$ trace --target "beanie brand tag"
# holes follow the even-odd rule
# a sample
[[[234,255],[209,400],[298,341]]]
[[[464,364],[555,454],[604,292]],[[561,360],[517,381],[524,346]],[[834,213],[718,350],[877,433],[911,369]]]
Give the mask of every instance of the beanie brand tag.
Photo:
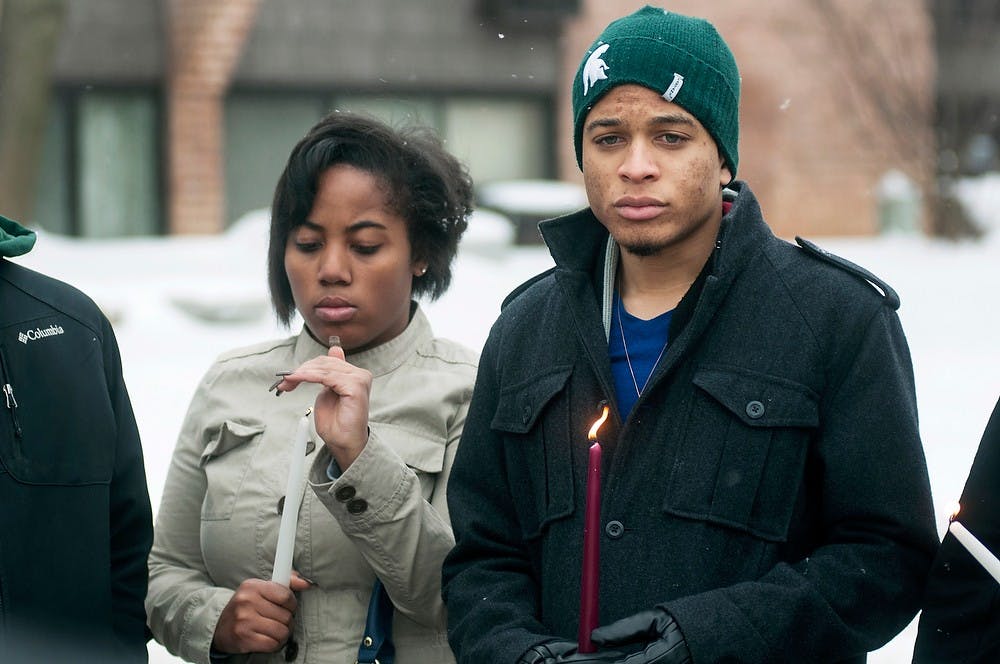
[[[675,99],[681,88],[684,82],[684,77],[678,73],[674,73],[673,79],[666,91],[662,94],[662,98],[671,103]]]
[[[586,96],[590,88],[599,80],[608,78],[605,72],[609,67],[602,58],[603,54],[609,49],[610,44],[605,43],[593,51],[586,61],[582,71],[583,95]]]

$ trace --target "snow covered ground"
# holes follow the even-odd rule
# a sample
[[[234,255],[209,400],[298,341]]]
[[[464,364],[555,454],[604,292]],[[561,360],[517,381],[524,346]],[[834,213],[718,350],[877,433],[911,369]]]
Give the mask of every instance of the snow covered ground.
[[[216,355],[229,348],[288,333],[274,325],[268,306],[265,274],[266,220],[259,217],[246,220],[222,236],[87,241],[42,234],[34,251],[18,262],[70,282],[91,295],[114,320],[123,358],[125,375],[143,440],[150,493],[155,512],[178,429],[195,385]],[[1000,174],[962,182],[958,189],[978,222],[994,231],[981,241],[959,243],[908,236],[865,238],[818,238],[822,247],[864,265],[890,283],[902,297],[900,314],[913,356],[923,435],[940,532],[944,531],[950,506],[959,496],[985,423],[1000,392],[1000,300],[1000,221],[993,212],[1000,207]],[[552,265],[545,248],[509,246],[509,231],[498,218],[481,212],[474,220],[456,264],[452,289],[439,301],[425,305],[437,334],[480,348],[499,309],[501,298],[522,280]],[[909,663],[916,623],[869,659],[876,663]],[[178,662],[156,644],[150,645],[152,663]]]

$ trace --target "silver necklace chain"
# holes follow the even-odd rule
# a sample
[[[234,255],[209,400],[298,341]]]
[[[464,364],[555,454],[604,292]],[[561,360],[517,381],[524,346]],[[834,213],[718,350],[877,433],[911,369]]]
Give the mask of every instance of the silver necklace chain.
[[[639,398],[647,385],[666,348],[669,337],[665,340],[660,352],[652,366],[641,389],[639,388],[630,358],[623,326],[622,299],[621,293],[619,291],[618,306],[618,318],[620,333],[628,367],[637,396]]]

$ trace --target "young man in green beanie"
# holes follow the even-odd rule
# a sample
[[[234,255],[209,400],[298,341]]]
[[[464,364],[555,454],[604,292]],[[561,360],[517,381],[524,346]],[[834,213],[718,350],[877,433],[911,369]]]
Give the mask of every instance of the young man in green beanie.
[[[649,7],[611,23],[584,55],[573,86],[576,152],[588,193],[590,208],[539,225],[557,267],[524,284],[508,297],[484,349],[474,395],[447,493],[457,543],[442,570],[451,644],[460,663],[545,664],[564,662],[685,663],[859,662],[898,633],[914,616],[937,543],[925,463],[919,438],[911,364],[892,289],[864,270],[802,241],[796,246],[773,237],[748,186],[733,180],[738,166],[739,73],[729,48],[709,22]],[[601,444],[598,628],[580,628],[585,502],[595,480],[588,468],[588,431],[606,402],[612,414],[597,434]]]
[[[152,543],[152,518],[139,436],[122,373],[120,355],[111,325],[92,300],[75,288],[8,260],[31,251],[36,234],[0,215],[0,501],[0,662],[11,664],[55,663],[59,664],[138,663],[147,661],[145,597],[147,586],[147,559]]]

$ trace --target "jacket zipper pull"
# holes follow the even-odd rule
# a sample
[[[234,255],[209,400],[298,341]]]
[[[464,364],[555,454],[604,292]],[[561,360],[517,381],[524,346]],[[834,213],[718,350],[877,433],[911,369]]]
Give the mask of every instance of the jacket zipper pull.
[[[15,434],[19,439],[22,435],[22,431],[17,417],[16,410],[18,406],[16,399],[14,396],[13,389],[10,383],[5,383],[2,389],[5,397],[6,407],[10,410],[15,433]]]

